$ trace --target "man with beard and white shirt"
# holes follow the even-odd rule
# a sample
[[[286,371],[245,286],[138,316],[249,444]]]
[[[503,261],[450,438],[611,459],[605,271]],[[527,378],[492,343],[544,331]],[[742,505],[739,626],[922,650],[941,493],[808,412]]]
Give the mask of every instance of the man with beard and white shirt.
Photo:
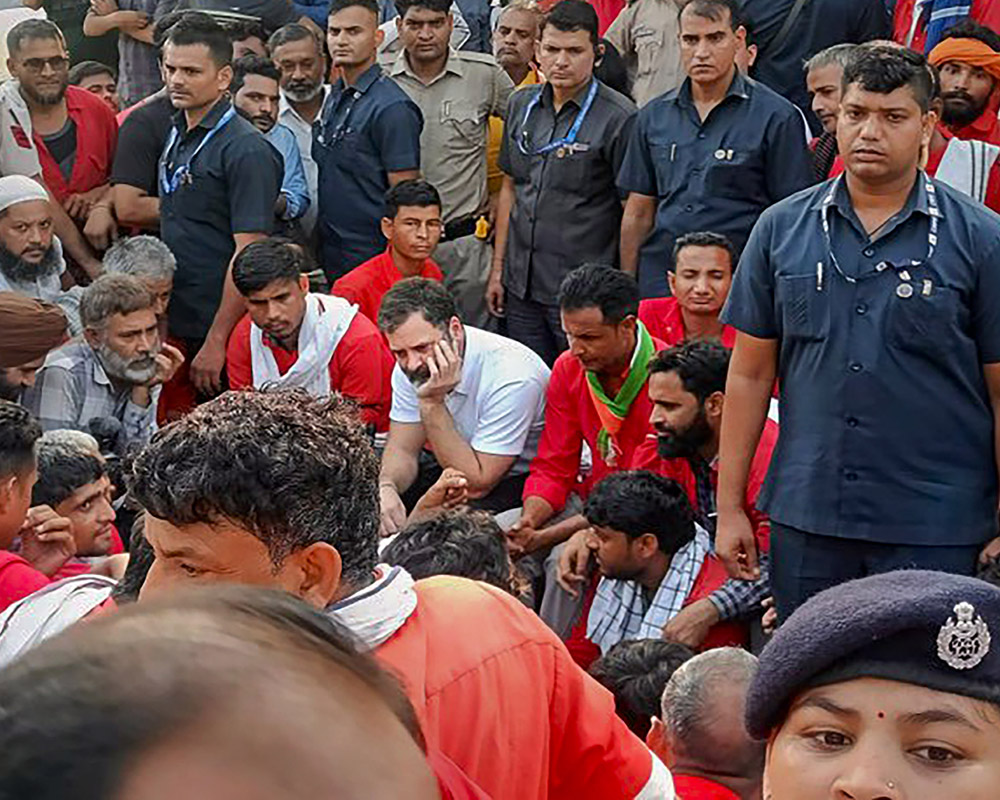
[[[529,464],[536,452],[544,421],[546,388],[551,372],[538,355],[516,341],[462,323],[453,298],[440,282],[414,276],[396,283],[383,297],[377,321],[397,362],[392,377],[392,400],[389,435],[381,466],[379,482],[383,534],[389,535],[401,529],[407,512],[447,467],[459,470],[465,477],[474,506],[498,513],[519,506]]]
[[[51,353],[37,375],[34,386],[24,393],[23,403],[47,430],[60,429],[87,430],[92,420],[112,418],[121,423],[125,444],[146,442],[156,426],[156,409],[161,384],[169,381],[183,361],[181,352],[167,343],[161,345],[153,295],[139,279],[126,275],[104,275],[84,290],[80,306],[84,335]]]
[[[282,156],[284,168],[281,188],[275,207],[276,217],[287,230],[309,207],[311,202],[301,156],[295,136],[290,129],[278,121],[280,71],[268,58],[250,54],[234,61],[234,74],[230,89],[234,105],[238,113],[253,124]]]
[[[295,135],[304,169],[311,204],[302,216],[300,222],[307,236],[311,236],[315,228],[318,206],[318,167],[312,156],[313,124],[318,118],[331,86],[324,83],[326,60],[322,43],[312,30],[298,23],[292,23],[281,28],[272,35],[268,43],[272,59],[281,72],[278,120]]]
[[[22,175],[10,175],[0,178],[0,291],[9,291],[60,305],[67,315],[71,336],[82,332],[79,319],[80,288],[73,286],[73,281],[67,270],[60,241],[54,234],[54,224],[52,206],[45,188],[33,179]]]

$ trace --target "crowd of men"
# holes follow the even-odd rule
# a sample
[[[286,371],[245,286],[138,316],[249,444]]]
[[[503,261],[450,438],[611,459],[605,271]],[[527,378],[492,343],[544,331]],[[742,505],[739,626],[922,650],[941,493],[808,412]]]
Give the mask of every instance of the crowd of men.
[[[76,56],[70,32],[28,0],[17,14],[0,9],[9,76],[0,83],[0,800],[214,798],[777,800],[987,800],[1000,782],[1000,18],[999,0],[91,0],[81,33],[118,42],[114,64]]]

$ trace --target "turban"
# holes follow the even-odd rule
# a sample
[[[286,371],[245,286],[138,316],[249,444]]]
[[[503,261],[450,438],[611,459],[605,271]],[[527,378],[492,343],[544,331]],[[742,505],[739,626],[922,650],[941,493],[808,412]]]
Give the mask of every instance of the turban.
[[[0,368],[18,367],[44,357],[47,353],[61,344],[66,338],[67,319],[61,309],[52,304],[10,292],[0,292]]]
[[[24,202],[40,200],[48,201],[49,197],[44,187],[33,179],[22,175],[9,175],[0,178],[0,213],[13,205]]]
[[[982,68],[994,78],[1000,82],[1000,53],[993,50],[986,44],[975,39],[959,38],[951,38],[943,41],[934,48],[928,56],[928,61],[937,68],[947,62],[959,62]]]

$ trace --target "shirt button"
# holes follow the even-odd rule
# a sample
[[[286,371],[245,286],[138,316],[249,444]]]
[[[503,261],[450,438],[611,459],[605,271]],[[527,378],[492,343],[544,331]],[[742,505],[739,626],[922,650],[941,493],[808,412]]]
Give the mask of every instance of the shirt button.
[[[850,482],[857,481],[858,477],[857,473],[851,471],[845,472],[845,479]]]
[[[858,419],[853,417],[847,417],[846,423],[849,428],[856,428],[859,423]]]
[[[864,315],[868,310],[868,306],[864,303],[859,303],[856,307],[856,313],[860,315]]]
[[[857,362],[853,362],[855,363],[851,363],[849,368],[851,372],[857,373],[861,372],[863,368],[862,364]]]
[[[874,249],[869,247],[864,250],[863,253],[866,257],[873,257],[875,252]]]
[[[698,135],[698,139],[705,139],[707,135],[706,133],[702,132],[701,131]]]
[[[692,204],[688,204],[684,206],[684,210],[689,213],[694,211],[694,207]]]

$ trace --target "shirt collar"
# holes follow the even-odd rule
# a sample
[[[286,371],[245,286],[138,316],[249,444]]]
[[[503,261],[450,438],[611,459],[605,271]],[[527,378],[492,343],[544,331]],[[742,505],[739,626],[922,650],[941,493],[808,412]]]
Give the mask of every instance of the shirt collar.
[[[465,396],[469,394],[471,389],[470,384],[473,380],[473,373],[479,370],[479,366],[477,358],[478,352],[474,346],[475,331],[469,325],[463,325],[465,345],[464,351],[461,355],[462,367],[462,373],[459,382],[451,393]]]
[[[305,122],[305,121],[290,103],[284,91],[281,91],[279,97],[279,118],[285,114],[289,114]],[[331,89],[330,84],[323,84],[322,92],[324,100],[328,97]]]
[[[90,354],[93,362],[92,375],[93,382],[98,385],[112,387],[110,379],[104,369],[97,351],[92,348],[94,347],[89,347]]]
[[[586,95],[591,85],[596,78],[592,76],[590,81],[584,84],[564,105],[564,107],[572,104],[579,108],[582,106],[582,100]],[[546,82],[542,86],[541,93],[540,104],[549,107],[554,107],[553,89],[550,83]]]
[[[735,97],[741,100],[749,100],[752,88],[752,81],[737,68],[734,73],[734,77],[727,90],[723,103],[731,97]],[[683,82],[674,99],[675,104],[687,106],[693,106],[692,91],[692,82],[689,76]]]
[[[450,48],[443,71],[425,85],[431,85],[445,75],[450,73],[460,77],[464,77],[464,67],[461,58],[455,48]],[[405,49],[400,51],[392,65],[390,75],[394,77],[404,74],[419,82],[424,83],[411,68]]]
[[[345,83],[343,78],[338,79],[337,86],[342,92],[346,92],[349,88],[360,94],[364,94],[382,75],[382,66],[376,61],[372,66],[361,75],[355,84],[349,87]]]
[[[212,129],[231,106],[231,102],[225,97],[221,97],[203,118],[197,124],[194,129],[203,128],[207,131]],[[173,121],[175,125],[182,133],[187,131],[187,124],[184,109],[177,109],[172,116]]]
[[[926,186],[928,179],[927,175],[921,170],[903,208],[897,215],[897,224],[915,212],[918,212],[931,217],[931,210]],[[838,183],[834,194],[832,206],[843,216],[850,219],[856,217],[847,187],[846,172],[841,177],[833,179]],[[821,185],[821,190],[816,195],[811,206],[812,210],[821,211],[830,187],[829,181]],[[941,220],[945,217],[938,203],[937,215]]]

